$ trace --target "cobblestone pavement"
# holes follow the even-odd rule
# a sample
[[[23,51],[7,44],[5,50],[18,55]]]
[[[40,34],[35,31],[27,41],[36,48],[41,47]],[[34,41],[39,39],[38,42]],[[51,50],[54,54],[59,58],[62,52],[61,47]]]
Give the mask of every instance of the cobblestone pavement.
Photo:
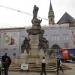
[[[32,72],[9,72],[9,75],[40,75],[40,73]],[[74,72],[75,74],[75,72],[65,71],[67,72],[62,73],[61,71],[59,75],[75,75]],[[56,75],[56,73],[47,73],[47,75]]]
[[[9,72],[9,75],[40,75],[40,73],[32,72]],[[47,75],[57,75],[54,73],[47,73]]]
[[[75,63],[71,64],[72,63],[67,64],[73,69],[69,70],[65,70],[63,74],[61,71],[59,75],[75,75]],[[40,75],[40,72],[36,73],[38,72],[9,72],[9,75]],[[56,75],[55,71],[54,73],[47,73],[47,75]]]

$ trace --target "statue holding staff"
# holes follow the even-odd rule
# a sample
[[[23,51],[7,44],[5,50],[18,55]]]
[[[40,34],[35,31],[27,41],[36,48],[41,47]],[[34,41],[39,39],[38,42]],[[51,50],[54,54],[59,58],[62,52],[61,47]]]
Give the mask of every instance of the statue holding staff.
[[[37,16],[39,8],[35,5],[34,6],[33,11],[33,15],[32,24],[35,25],[40,25],[40,24],[42,20],[43,19],[39,20],[37,17]]]
[[[37,18],[37,14],[39,9],[36,5],[34,5],[33,14],[33,19]]]

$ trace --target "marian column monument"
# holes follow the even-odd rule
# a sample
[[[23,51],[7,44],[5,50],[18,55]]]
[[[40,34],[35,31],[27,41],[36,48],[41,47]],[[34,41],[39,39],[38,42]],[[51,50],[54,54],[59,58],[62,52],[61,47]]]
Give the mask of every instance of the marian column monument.
[[[47,65],[46,69],[47,67],[47,70],[50,70],[52,68],[48,66],[52,65],[50,66],[52,66],[53,63],[53,67],[55,63],[56,64],[55,56],[54,53],[55,55],[54,50],[51,50],[50,52],[49,48],[49,44],[45,37],[43,37],[44,31],[41,27],[41,25],[40,25],[42,21],[43,20],[38,19],[37,16],[39,8],[35,5],[34,6],[33,13],[33,17],[31,21],[32,23],[32,27],[29,29],[27,29],[28,37],[28,39],[26,36],[22,46],[24,48],[22,49],[24,53],[23,52],[20,58],[20,59],[21,60],[16,63],[23,64],[21,63],[25,64],[28,64],[28,67],[31,72],[34,68],[34,72],[36,70],[37,71],[38,66],[40,71],[41,68],[40,67],[42,66],[40,66],[42,57],[45,57],[46,59]]]
[[[31,48],[29,52],[28,59],[28,63],[37,63],[35,62],[39,61],[40,57],[39,44],[39,39],[44,32],[44,30],[42,30],[40,24],[42,20],[39,20],[37,17],[38,12],[39,8],[35,5],[34,4],[33,15],[32,24],[32,28],[27,30],[29,39],[30,39],[29,44],[30,44],[30,48]]]
[[[45,40],[47,39],[43,37],[44,31],[41,27],[41,25],[40,25],[42,21],[43,20],[38,19],[37,16],[39,8],[35,5],[34,6],[33,13],[33,17],[31,21],[32,23],[32,27],[29,29],[27,29],[28,36],[28,40],[25,36],[25,43],[24,47],[25,45],[25,50],[22,56],[22,58],[24,58],[23,62],[27,63],[27,64],[31,63],[35,63],[36,65],[36,63],[40,64],[42,56],[43,57],[45,57],[48,63],[55,63],[55,59],[53,50],[50,51],[49,48],[49,44],[47,40]]]

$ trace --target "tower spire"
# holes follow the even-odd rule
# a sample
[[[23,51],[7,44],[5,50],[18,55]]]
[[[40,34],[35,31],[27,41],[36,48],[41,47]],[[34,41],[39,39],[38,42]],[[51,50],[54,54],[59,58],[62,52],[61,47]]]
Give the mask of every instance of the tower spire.
[[[50,1],[50,11],[53,11],[52,4],[51,5],[51,0]]]
[[[54,12],[52,6],[51,0],[50,1],[50,5],[48,14],[49,24],[54,24],[55,23],[54,20]]]

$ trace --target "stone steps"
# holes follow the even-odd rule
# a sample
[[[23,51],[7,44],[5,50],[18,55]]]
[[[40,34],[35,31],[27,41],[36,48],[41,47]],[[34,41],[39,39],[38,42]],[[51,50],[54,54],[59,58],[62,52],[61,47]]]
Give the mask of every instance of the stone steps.
[[[28,71],[33,72],[40,72],[41,70],[41,65],[39,64],[29,64],[29,68]],[[47,64],[46,67],[46,71],[49,72],[56,72],[57,69],[55,64]],[[11,65],[9,69],[9,71],[21,71],[20,65]],[[70,69],[70,68],[63,66],[64,70],[69,69]]]
[[[41,70],[41,65],[39,64],[29,64],[29,71],[34,72],[40,72]],[[9,71],[21,71],[20,66],[21,65],[16,66],[18,65],[11,65],[9,69]],[[52,72],[56,71],[56,66],[54,65],[47,65],[46,67],[46,71],[47,71],[50,72],[48,71]]]
[[[39,64],[29,64],[29,67],[30,71],[40,72],[41,70],[41,65]],[[51,72],[57,71],[56,70],[56,66],[55,65],[51,65],[47,64],[46,67],[46,71]]]

